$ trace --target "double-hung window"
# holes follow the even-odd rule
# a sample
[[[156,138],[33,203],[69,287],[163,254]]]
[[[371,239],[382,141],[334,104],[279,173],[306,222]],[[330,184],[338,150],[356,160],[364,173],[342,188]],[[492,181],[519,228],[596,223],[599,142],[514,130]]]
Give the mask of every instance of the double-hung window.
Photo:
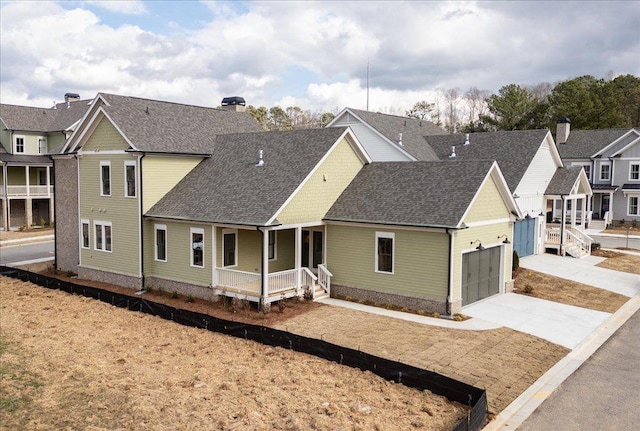
[[[629,180],[640,180],[640,163],[631,163],[630,166]]]
[[[638,216],[640,215],[640,211],[639,204],[640,197],[636,196],[629,196],[628,199],[628,215],[631,216]]]
[[[105,221],[95,221],[94,224],[95,235],[94,240],[94,249],[99,251],[112,252],[112,223]]]
[[[47,152],[47,141],[46,137],[41,136],[39,137],[38,138],[38,150],[39,154],[46,154]]]
[[[111,165],[110,161],[100,161],[100,186],[101,196],[111,196]]]
[[[16,136],[15,139],[15,153],[24,153],[25,151],[25,137],[23,136]]]
[[[237,265],[237,230],[233,229],[224,229],[222,233],[223,237],[223,267],[232,267]]]
[[[608,164],[602,164],[600,167],[600,180],[603,181],[609,181],[611,178],[611,165],[607,163]]]
[[[136,161],[125,161],[125,197],[136,197]]]
[[[89,220],[83,219],[81,222],[81,234],[82,248],[89,249],[90,247],[90,224]]]
[[[191,258],[190,260],[191,266],[200,268],[204,267],[204,249],[205,245],[204,240],[204,229],[200,228],[190,228],[191,244],[191,252],[190,254]]]
[[[271,230],[273,231],[268,231],[268,259],[270,260],[274,260],[277,258],[276,253],[276,231]]]
[[[155,232],[155,260],[165,262],[167,261],[167,229],[166,225],[158,224],[154,224]]]
[[[375,236],[376,240],[375,271],[375,272],[392,274],[394,273],[395,237],[395,233],[383,232],[376,232]]]

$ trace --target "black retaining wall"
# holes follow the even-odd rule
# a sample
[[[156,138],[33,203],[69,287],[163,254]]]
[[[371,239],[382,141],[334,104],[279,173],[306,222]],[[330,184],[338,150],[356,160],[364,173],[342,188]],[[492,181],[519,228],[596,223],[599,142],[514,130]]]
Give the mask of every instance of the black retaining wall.
[[[302,336],[271,328],[226,320],[195,312],[176,308],[137,297],[116,293],[101,289],[65,281],[39,274],[15,268],[0,266],[0,275],[27,281],[39,286],[93,298],[116,306],[157,316],[184,325],[208,330],[236,337],[255,341],[267,345],[285,348],[305,353],[365,371],[369,371],[387,380],[392,381],[421,390],[428,390],[471,408],[467,416],[455,427],[454,431],[480,430],[486,422],[487,400],[485,391],[431,371],[422,369],[316,339]]]

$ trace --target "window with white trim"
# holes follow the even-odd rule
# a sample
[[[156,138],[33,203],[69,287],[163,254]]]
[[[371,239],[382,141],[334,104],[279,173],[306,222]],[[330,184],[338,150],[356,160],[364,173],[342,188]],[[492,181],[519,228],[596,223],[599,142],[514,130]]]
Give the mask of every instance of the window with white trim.
[[[630,166],[629,180],[640,180],[640,163],[631,163]]]
[[[24,153],[25,149],[25,137],[23,136],[16,136],[15,139],[15,153]]]
[[[628,199],[628,214],[626,215],[633,216],[640,216],[639,202],[640,198],[640,197],[636,196],[629,196]]]
[[[237,265],[237,230],[233,229],[225,229],[222,231],[223,241],[223,267],[232,267]]]
[[[47,147],[47,138],[43,136],[39,136],[38,139],[38,153],[41,154],[45,154],[48,152]]]
[[[271,260],[275,260],[277,259],[276,252],[276,231],[272,230],[273,231],[268,231],[268,259]]]
[[[190,262],[191,266],[195,267],[204,268],[204,249],[205,245],[204,238],[204,228],[190,228],[190,245],[191,245]]]
[[[376,232],[375,236],[376,240],[375,268],[375,272],[393,274],[394,272],[395,238],[395,234],[390,232]]]
[[[165,262],[167,261],[167,226],[162,224],[154,224],[155,236],[155,260]]]
[[[112,223],[107,221],[94,221],[94,249],[99,251],[112,252]]]
[[[81,222],[81,247],[87,249],[91,248],[90,247],[90,221],[86,219],[82,219]]]
[[[100,185],[101,189],[100,190],[101,196],[111,196],[111,161],[100,161]]]
[[[136,183],[136,161],[124,161],[125,179],[125,197],[136,197],[136,192],[137,188]]]
[[[600,180],[603,181],[609,181],[611,178],[611,165],[607,163],[608,164],[602,164],[600,167]]]

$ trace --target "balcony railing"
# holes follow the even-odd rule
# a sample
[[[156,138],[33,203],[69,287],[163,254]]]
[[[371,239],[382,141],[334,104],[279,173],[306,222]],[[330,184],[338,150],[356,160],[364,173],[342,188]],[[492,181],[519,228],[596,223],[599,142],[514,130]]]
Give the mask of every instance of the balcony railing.
[[[8,197],[50,197],[53,193],[54,186],[38,185],[31,186],[21,185],[8,185],[7,188]],[[0,196],[5,196],[5,187],[2,185],[0,185]]]

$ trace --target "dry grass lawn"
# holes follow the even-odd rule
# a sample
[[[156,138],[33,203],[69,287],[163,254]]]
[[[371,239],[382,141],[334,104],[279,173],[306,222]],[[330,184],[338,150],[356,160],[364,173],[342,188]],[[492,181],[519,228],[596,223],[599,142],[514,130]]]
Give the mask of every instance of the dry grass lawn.
[[[299,353],[183,326],[154,317],[121,309],[87,298],[49,290],[8,278],[0,278],[0,405],[0,428],[8,430],[260,430],[357,430],[426,429],[449,430],[466,411],[443,398],[386,381],[374,375]],[[541,355],[537,343],[515,353],[522,356],[523,374],[531,373],[530,357]],[[427,347],[421,340],[408,340],[401,345],[426,353]],[[382,334],[392,346],[400,345]]]
[[[596,256],[606,257],[607,259],[597,265],[600,267],[628,273],[640,275],[640,256],[621,253],[619,253],[607,250],[598,250],[592,253],[592,254]]]
[[[546,274],[523,268],[519,268],[515,278],[514,292],[538,298],[599,311],[613,313],[629,299],[628,297],[602,289],[586,285],[569,280],[551,276]],[[530,293],[527,287],[528,285],[531,289]]]

